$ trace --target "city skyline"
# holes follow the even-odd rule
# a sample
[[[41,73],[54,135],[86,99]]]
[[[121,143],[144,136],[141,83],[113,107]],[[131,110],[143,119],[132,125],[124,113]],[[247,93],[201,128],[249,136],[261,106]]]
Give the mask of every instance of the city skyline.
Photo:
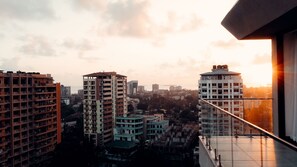
[[[190,0],[185,3],[180,1],[134,0],[112,1],[79,0],[73,1],[67,0],[62,2],[58,1],[30,1],[0,0],[0,19],[2,23],[0,27],[0,43],[2,47],[0,61],[2,70],[13,71],[29,71],[52,74],[56,82],[72,87],[73,92],[82,88],[82,76],[91,72],[114,71],[127,76],[127,80],[138,80],[140,85],[144,85],[148,91],[155,82],[161,85],[179,85],[187,89],[197,89],[197,81],[201,73],[207,72],[215,64],[227,64],[231,71],[237,71],[241,73],[245,84],[249,86],[260,86],[271,84],[271,45],[269,40],[249,41],[237,41],[220,23],[227,12],[235,4],[236,0],[227,0],[223,2],[200,0]]]

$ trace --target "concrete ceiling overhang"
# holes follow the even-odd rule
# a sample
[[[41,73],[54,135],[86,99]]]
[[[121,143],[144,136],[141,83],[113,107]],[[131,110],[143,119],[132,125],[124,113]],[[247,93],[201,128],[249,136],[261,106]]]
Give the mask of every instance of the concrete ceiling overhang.
[[[224,18],[221,24],[231,33],[238,39],[269,39],[273,36],[277,34],[281,34],[297,29],[297,0],[239,0]]]

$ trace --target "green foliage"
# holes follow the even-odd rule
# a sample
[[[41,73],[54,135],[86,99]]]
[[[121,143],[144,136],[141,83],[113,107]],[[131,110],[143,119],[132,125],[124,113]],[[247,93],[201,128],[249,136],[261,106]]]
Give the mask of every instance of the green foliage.
[[[183,110],[179,115],[180,118],[182,122],[183,123],[195,121],[197,121],[198,117],[196,112],[196,115],[195,113],[190,111],[191,110]]]
[[[61,113],[62,119],[63,119],[70,115],[75,113],[74,108],[73,110],[72,106],[64,104],[66,103],[61,103],[61,111],[62,115]]]

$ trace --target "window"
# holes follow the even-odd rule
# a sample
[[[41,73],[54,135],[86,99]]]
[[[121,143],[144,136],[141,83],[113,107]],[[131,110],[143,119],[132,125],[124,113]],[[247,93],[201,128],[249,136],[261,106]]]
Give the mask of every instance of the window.
[[[218,88],[222,88],[222,83],[218,83]]]

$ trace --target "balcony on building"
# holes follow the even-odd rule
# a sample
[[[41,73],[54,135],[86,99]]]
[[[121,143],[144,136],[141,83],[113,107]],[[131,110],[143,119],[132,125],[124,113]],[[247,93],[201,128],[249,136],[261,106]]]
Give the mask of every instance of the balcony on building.
[[[263,121],[255,122],[255,123],[260,125],[264,128],[262,128],[239,117],[211,103],[211,101],[200,99],[200,111],[199,111],[202,118],[200,125],[199,148],[199,163],[201,167],[240,167],[244,166],[265,167],[275,166],[280,167],[284,166],[289,167],[297,166],[297,147],[294,145],[278,137],[271,133],[272,129],[271,121],[265,120],[265,117],[259,119]],[[266,109],[271,111],[272,99],[253,99],[252,102],[243,102],[247,103],[246,107],[259,104],[264,101],[270,105]]]
[[[200,128],[203,134],[203,130],[209,134],[198,137],[200,138],[200,165],[203,166],[281,166],[297,166],[297,154],[296,150],[297,134],[297,92],[297,53],[297,30],[297,0],[258,0],[254,1],[246,0],[238,0],[222,21],[222,25],[233,35],[239,40],[252,39],[258,40],[261,39],[267,39],[271,40],[272,65],[273,69],[272,88],[272,95],[273,101],[272,105],[273,117],[273,126],[272,133],[234,115],[224,111],[224,110],[206,101],[202,101],[201,109],[209,112],[215,112],[212,116],[219,116],[222,112],[228,115],[230,122],[222,126],[219,122],[212,122],[212,126],[204,126],[209,129]],[[235,120],[242,124],[243,131],[236,130],[233,123]],[[223,127],[228,130],[228,133],[221,135],[219,130]]]

